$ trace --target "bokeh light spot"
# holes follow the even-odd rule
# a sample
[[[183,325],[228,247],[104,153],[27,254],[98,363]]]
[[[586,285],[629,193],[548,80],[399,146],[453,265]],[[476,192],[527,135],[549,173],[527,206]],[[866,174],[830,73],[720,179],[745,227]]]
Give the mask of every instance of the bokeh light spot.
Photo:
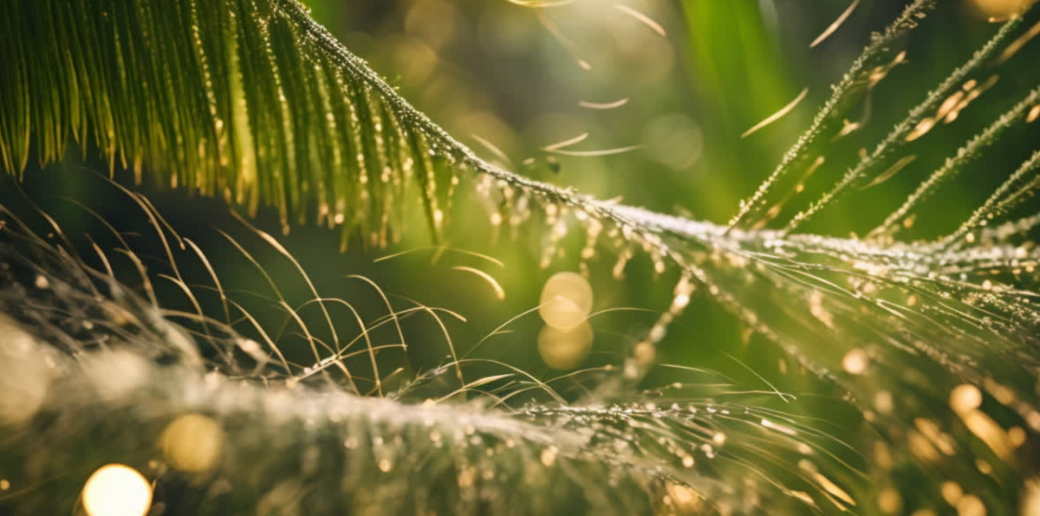
[[[82,491],[82,503],[88,515],[93,516],[142,516],[148,512],[152,498],[152,489],[150,483],[137,470],[121,464],[110,464],[100,468],[89,477]]]
[[[538,336],[538,351],[543,361],[550,367],[554,369],[565,370],[573,369],[579,366],[586,360],[590,353],[594,338],[594,332],[588,322],[583,322],[575,328],[564,330],[549,326],[543,327]]]
[[[593,300],[593,291],[588,281],[581,275],[571,272],[562,272],[554,275],[547,281],[541,293],[539,313],[547,325],[560,330],[568,330],[576,327],[584,321],[591,311]]]

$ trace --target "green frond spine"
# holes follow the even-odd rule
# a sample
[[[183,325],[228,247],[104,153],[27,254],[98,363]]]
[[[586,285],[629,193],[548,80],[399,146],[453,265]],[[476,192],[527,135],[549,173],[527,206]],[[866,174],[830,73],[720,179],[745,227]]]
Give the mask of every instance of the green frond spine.
[[[1037,87],[996,119],[982,131],[957,150],[956,154],[948,158],[943,165],[922,182],[900,207],[887,216],[882,224],[870,232],[870,236],[893,235],[900,231],[902,221],[916,207],[950,179],[956,176],[962,168],[979,158],[984,150],[998,141],[1003,133],[1021,119],[1025,112],[1040,99],[1040,87]]]
[[[862,184],[868,177],[867,172],[877,166],[894,151],[906,142],[906,137],[928,112],[934,111],[949,95],[951,91],[960,86],[974,71],[997,53],[1016,31],[1021,24],[1021,17],[1016,17],[1004,23],[995,35],[966,62],[957,68],[936,88],[928,93],[923,101],[913,107],[908,115],[894,127],[869,156],[861,161],[844,175],[833,187],[807,209],[793,217],[783,231],[788,232],[796,230],[800,225],[809,220],[818,212],[837,200],[848,188]]]
[[[816,115],[811,125],[783,157],[781,162],[752,195],[741,203],[738,213],[730,220],[729,227],[734,228],[743,223],[748,216],[761,210],[765,205],[765,197],[771,190],[774,184],[788,174],[806,155],[815,143],[833,126],[842,107],[861,90],[858,87],[867,73],[877,64],[882,56],[888,55],[894,42],[918,25],[916,19],[935,7],[935,0],[914,0],[903,12],[882,34],[875,35],[863,53],[853,64],[838,84],[833,87],[832,94]]]

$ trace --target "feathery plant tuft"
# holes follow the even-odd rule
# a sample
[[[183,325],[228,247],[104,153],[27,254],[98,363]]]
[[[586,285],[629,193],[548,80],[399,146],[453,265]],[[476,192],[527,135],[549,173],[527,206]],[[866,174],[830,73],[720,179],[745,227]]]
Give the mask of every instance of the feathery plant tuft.
[[[69,201],[110,230],[106,236],[66,234],[66,221],[16,194],[0,206],[0,389],[0,505],[20,514],[93,509],[84,483],[101,465],[122,462],[145,474],[153,513],[679,513],[1027,514],[1039,504],[1040,374],[1036,190],[1040,160],[1036,150],[949,234],[899,240],[929,197],[1015,131],[1027,131],[1040,112],[1040,89],[1024,87],[1008,105],[988,92],[992,71],[1014,75],[1006,64],[1027,41],[1037,9],[1025,10],[1002,24],[983,47],[952,71],[814,201],[796,194],[858,125],[845,119],[900,64],[914,58],[898,47],[940,2],[915,0],[867,46],[791,150],[726,225],[661,214],[542,183],[489,164],[440,128],[312,19],[296,0],[128,1],[15,0],[0,4],[0,161],[11,193],[32,161],[57,162],[75,147],[106,158],[111,174],[130,168],[138,182],[224,200],[253,216],[272,206],[284,231],[314,223],[340,228],[343,248],[356,235],[371,248],[392,246],[416,219],[440,243],[477,208],[488,213],[485,230],[543,235],[537,254],[546,268],[576,236],[583,273],[598,280],[588,263],[602,249],[616,254],[615,278],[640,257],[676,286],[641,332],[602,364],[548,378],[497,357],[470,357],[489,338],[512,332],[510,318],[478,342],[454,342],[449,326],[466,319],[453,311],[386,294],[375,281],[354,274],[352,281],[378,293],[378,313],[330,293],[334,287],[315,280],[281,241],[240,216],[213,246],[199,246],[142,194],[111,180],[91,187],[134,205],[141,227],[103,218],[87,200]],[[783,350],[783,367],[805,372],[820,392],[806,395],[742,384],[716,371],[661,360],[660,346],[677,334],[690,304],[721,306],[747,329],[743,338]],[[972,103],[996,104],[1000,114],[948,158],[864,238],[805,233],[802,226],[850,194],[879,185],[911,163],[915,145],[941,122],[951,123]],[[438,342],[448,358],[431,369],[386,371],[390,355]],[[817,396],[854,415],[851,430],[829,427],[827,410],[798,405]],[[290,263],[303,285],[290,286],[266,271],[262,254]],[[237,287],[238,269],[255,271],[263,291]],[[779,217],[792,197],[806,206],[784,222]],[[235,255],[233,268],[209,259],[217,253]],[[146,238],[161,256],[135,251]],[[200,271],[205,285],[186,279],[190,270]]]

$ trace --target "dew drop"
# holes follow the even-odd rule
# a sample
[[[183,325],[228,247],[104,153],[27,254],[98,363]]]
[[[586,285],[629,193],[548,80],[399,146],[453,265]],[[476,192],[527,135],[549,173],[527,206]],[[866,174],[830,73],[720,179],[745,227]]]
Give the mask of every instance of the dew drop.
[[[1020,513],[1023,516],[1031,516],[1040,514],[1040,478],[1036,478],[1027,481],[1022,498]]]
[[[951,409],[960,414],[969,412],[979,407],[982,402],[982,393],[975,385],[963,384],[956,387],[951,391],[950,400]]]
[[[956,506],[958,516],[985,516],[987,512],[984,504],[981,499],[974,495],[966,495],[960,499]]]
[[[853,349],[845,355],[842,362],[843,368],[846,372],[855,375],[860,375],[865,372],[869,363],[869,357],[866,352],[860,349]]]
[[[895,514],[899,513],[902,507],[902,499],[898,491],[890,487],[882,489],[877,498],[878,507],[886,514]]]
[[[555,463],[558,453],[558,449],[554,446],[550,446],[550,447],[543,449],[540,455],[540,460],[543,465],[547,467],[551,466]]]
[[[958,483],[951,481],[945,481],[941,487],[941,494],[944,500],[951,506],[956,506],[962,497],[963,495],[963,491],[961,487]]]
[[[887,414],[891,413],[894,407],[894,401],[890,392],[883,390],[876,393],[874,399],[874,408],[881,414]]]
[[[649,365],[656,357],[656,349],[650,342],[644,341],[636,345],[633,356],[640,365]]]

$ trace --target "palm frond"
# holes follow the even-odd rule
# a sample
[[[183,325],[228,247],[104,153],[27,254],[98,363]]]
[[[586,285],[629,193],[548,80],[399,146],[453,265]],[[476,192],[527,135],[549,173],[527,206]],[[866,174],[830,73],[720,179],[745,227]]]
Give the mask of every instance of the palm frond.
[[[15,439],[29,447],[2,456],[39,468],[17,472],[38,482],[61,465],[36,463],[39,445],[81,450],[87,437],[124,435],[107,425],[108,414],[123,414],[144,427],[139,438],[112,446],[135,463],[145,463],[166,421],[187,413],[212,414],[232,440],[219,472],[247,462],[256,474],[247,494],[227,503],[229,510],[248,511],[252,502],[277,511],[325,511],[346,506],[392,512],[542,511],[562,507],[622,513],[683,511],[754,512],[764,507],[893,513],[903,508],[935,509],[942,503],[939,485],[922,490],[914,484],[939,477],[964,487],[993,513],[1013,513],[1038,465],[1017,455],[1036,446],[1040,425],[1040,394],[1036,392],[1040,327],[1035,214],[992,228],[1037,187],[1034,154],[952,236],[911,244],[888,239],[917,204],[1031,111],[1039,93],[1032,91],[949,159],[867,240],[789,233],[852,188],[868,180],[906,145],[929,113],[1021,31],[1019,17],[1005,23],[987,44],[910,110],[881,143],[783,231],[745,227],[837,127],[842,113],[904,57],[893,48],[936,3],[916,0],[863,53],[780,165],[725,226],[690,220],[597,199],[520,176],[487,163],[426,117],[312,19],[296,0],[181,0],[166,2],[18,0],[0,5],[0,166],[18,176],[31,160],[58,161],[74,143],[157,184],[222,198],[255,214],[264,204],[278,210],[284,231],[296,220],[342,226],[343,244],[357,231],[375,246],[393,243],[411,218],[406,209],[417,200],[435,239],[444,232],[462,187],[507,224],[552,227],[544,256],[574,227],[621,254],[621,265],[634,249],[643,249],[658,268],[678,275],[674,295],[651,328],[573,404],[532,378],[501,387],[515,371],[466,383],[461,360],[412,380],[398,400],[366,400],[349,393],[298,387],[300,380],[337,367],[356,394],[367,380],[383,395],[374,345],[358,312],[370,365],[357,375],[338,340],[329,344],[314,336],[270,280],[275,305],[298,324],[312,352],[306,365],[277,354],[276,338],[244,344],[243,326],[267,337],[274,334],[224,291],[200,249],[191,247],[214,279],[226,319],[221,322],[203,313],[171,313],[155,295],[142,262],[123,244],[145,285],[129,289],[112,270],[96,270],[77,257],[73,247],[47,240],[5,208],[0,231],[7,286],[0,291],[0,328],[22,347],[2,344],[3,371],[30,371],[26,379],[65,396],[38,398],[16,425],[37,425]],[[793,417],[752,403],[717,403],[728,391],[677,396],[639,388],[658,363],[657,345],[698,293],[717,302],[828,385],[861,415],[865,431],[846,456],[817,443],[836,440]],[[137,197],[163,241],[171,274],[163,276],[192,298],[199,289],[180,278],[163,222]],[[437,403],[413,405],[403,395],[453,373]],[[543,389],[552,399],[529,406],[510,406],[500,392]],[[206,376],[198,342],[209,342],[221,358],[220,375]],[[114,368],[156,381],[151,389],[107,381]],[[338,337],[321,289],[305,280],[334,337]],[[447,402],[471,390],[480,394],[473,406],[457,407]],[[282,445],[268,461],[255,457],[272,440]],[[81,434],[62,434],[63,423],[79,417]],[[256,231],[265,242],[292,260],[273,236]],[[400,322],[390,303],[379,324]],[[267,440],[267,434],[299,432],[299,439]],[[277,388],[227,380],[236,374]],[[219,500],[218,481],[202,496]],[[128,356],[112,356],[97,348],[132,351]],[[45,223],[61,235],[59,223],[45,214]],[[81,331],[84,321],[105,331]],[[380,475],[408,471],[384,483]]]

